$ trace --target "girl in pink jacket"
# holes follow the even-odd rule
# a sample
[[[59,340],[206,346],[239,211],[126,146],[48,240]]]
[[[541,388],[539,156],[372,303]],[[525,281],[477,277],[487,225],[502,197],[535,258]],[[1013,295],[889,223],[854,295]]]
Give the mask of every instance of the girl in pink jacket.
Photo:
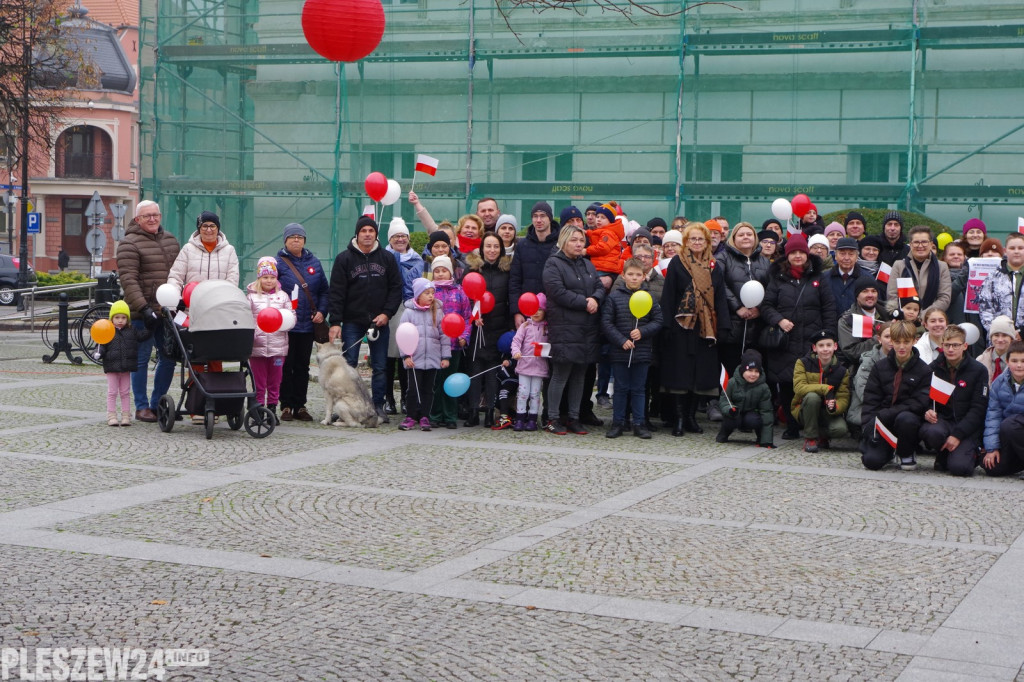
[[[539,306],[537,312],[522,324],[516,332],[511,345],[512,357],[518,361],[516,371],[519,377],[519,387],[517,397],[517,412],[513,427],[514,431],[536,431],[538,415],[540,411],[540,395],[544,379],[549,376],[549,363],[548,356],[550,349],[548,338],[547,324],[545,320],[546,304],[546,295],[540,292],[537,296]]]
[[[284,361],[288,351],[288,330],[281,330],[271,333],[265,332],[256,324],[253,351],[249,361],[258,403],[265,406],[275,414],[279,397]],[[261,257],[257,265],[257,280],[246,287],[254,319],[258,319],[259,312],[267,308],[274,308],[291,311],[291,301],[289,296],[281,290],[277,277],[276,259],[272,257]]]

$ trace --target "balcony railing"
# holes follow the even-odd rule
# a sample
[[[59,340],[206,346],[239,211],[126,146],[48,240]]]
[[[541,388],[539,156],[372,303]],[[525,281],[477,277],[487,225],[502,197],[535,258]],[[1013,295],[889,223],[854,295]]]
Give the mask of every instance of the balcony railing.
[[[89,154],[65,152],[56,154],[56,177],[65,178],[112,179],[112,156],[108,154]]]

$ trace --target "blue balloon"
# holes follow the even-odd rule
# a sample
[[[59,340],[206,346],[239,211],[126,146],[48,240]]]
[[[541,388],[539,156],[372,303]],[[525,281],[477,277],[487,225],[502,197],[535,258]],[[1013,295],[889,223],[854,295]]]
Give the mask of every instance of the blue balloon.
[[[500,336],[497,343],[497,347],[500,353],[505,354],[510,354],[513,340],[514,340],[515,332],[509,331]]]
[[[470,384],[470,380],[469,376],[463,373],[453,373],[445,380],[443,388],[446,394],[454,398],[460,397],[468,391]]]

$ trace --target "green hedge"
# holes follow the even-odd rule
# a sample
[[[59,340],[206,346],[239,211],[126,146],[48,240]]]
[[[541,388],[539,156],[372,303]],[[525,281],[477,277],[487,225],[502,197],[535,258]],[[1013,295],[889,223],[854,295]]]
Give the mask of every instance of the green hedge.
[[[848,212],[853,211],[861,213],[866,218],[866,233],[871,234],[881,234],[883,225],[883,218],[891,209],[878,209],[858,208],[854,207],[832,212],[822,215],[825,226],[834,221],[842,224]],[[910,212],[900,211],[903,220],[904,232],[917,225],[927,225],[935,236],[943,233],[948,233],[955,239],[961,235],[961,230],[952,228],[922,214]]]

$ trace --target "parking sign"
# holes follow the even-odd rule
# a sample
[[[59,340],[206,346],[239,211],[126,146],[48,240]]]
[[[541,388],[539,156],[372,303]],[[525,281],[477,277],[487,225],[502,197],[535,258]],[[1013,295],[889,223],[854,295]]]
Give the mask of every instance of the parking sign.
[[[41,213],[37,212],[29,212],[27,215],[27,232],[30,234],[39,234],[41,230]]]

